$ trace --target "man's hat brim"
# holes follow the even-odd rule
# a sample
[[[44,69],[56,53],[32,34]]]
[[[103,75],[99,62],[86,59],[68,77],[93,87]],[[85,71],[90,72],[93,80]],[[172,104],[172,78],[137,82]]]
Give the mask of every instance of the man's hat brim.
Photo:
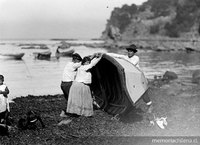
[[[128,47],[126,49],[127,51],[130,50],[134,52],[137,52],[137,49],[136,48]]]

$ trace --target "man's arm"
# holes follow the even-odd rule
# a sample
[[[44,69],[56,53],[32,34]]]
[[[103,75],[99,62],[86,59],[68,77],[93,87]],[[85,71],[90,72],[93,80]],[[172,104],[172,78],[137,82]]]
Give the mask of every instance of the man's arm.
[[[139,57],[138,56],[134,56],[134,58],[130,59],[131,63],[136,66],[137,65],[139,65]]]
[[[123,59],[125,59],[127,57],[124,55],[113,53],[106,53],[107,55],[118,58]]]

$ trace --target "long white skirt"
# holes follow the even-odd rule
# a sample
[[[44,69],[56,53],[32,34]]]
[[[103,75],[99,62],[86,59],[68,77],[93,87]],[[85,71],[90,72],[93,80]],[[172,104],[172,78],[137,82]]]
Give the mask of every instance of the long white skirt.
[[[68,100],[67,108],[66,112],[70,113],[74,113],[79,115],[88,116],[92,116],[93,114],[93,100],[91,94],[90,88],[89,86],[79,82],[74,81],[72,84],[71,88],[70,88]]]

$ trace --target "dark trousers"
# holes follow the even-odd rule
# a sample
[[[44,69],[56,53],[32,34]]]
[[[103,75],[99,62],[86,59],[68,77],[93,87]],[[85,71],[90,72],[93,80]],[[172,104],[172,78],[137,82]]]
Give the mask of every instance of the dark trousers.
[[[11,125],[8,123],[10,123],[8,119],[9,115],[9,114],[8,110],[5,111],[0,113],[0,123],[3,124],[1,123],[9,125],[7,124]]]
[[[151,91],[152,90],[148,89],[146,91],[142,96],[143,101],[146,103],[150,102],[151,101],[149,96],[151,95]]]
[[[68,100],[68,99],[70,88],[72,84],[72,82],[61,82],[61,88],[64,94],[64,96],[66,100],[67,102]],[[62,110],[66,113],[64,114],[68,115],[70,117],[79,117],[79,115],[66,112],[66,108]]]
[[[5,111],[0,113],[0,122],[1,120],[1,119],[5,119],[6,117],[6,112],[8,111]]]
[[[61,82],[61,88],[64,94],[64,96],[66,100],[67,101],[68,101],[68,97],[70,88],[72,84],[72,80],[71,82]]]

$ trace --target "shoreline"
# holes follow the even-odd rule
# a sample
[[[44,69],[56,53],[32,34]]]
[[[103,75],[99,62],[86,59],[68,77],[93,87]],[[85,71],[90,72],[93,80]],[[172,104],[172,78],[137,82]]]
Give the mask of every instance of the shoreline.
[[[191,39],[173,38],[155,38],[151,39],[147,38],[134,38],[136,39],[118,41],[108,40],[100,40],[104,42],[100,43],[78,43],[79,44],[70,42],[69,43],[72,47],[75,46],[83,46],[91,48],[102,48],[106,49],[110,51],[116,50],[123,49],[129,45],[133,43],[137,45],[139,49],[143,50],[162,51],[184,51],[189,52],[193,51],[200,52],[200,47],[199,49],[200,44],[200,40],[198,39]]]
[[[116,51],[120,49],[123,49],[129,45],[133,43],[137,45],[138,47],[138,49],[148,51],[146,50],[159,51],[183,51],[190,52],[194,51],[196,52],[200,52],[200,47],[199,49],[200,43],[200,39],[198,38],[193,38],[189,39],[185,38],[148,38],[142,37],[144,38],[138,38],[123,40],[116,40],[116,41],[109,39],[94,39],[88,40],[92,42],[93,43],[81,42],[77,43],[73,41],[80,41],[82,40],[74,39],[48,39],[49,41],[53,41],[60,42],[60,46],[62,43],[62,42],[66,42],[70,47],[84,46],[90,48],[103,48],[108,50],[109,51]],[[37,44],[39,43],[19,43],[18,46],[23,48],[20,49],[43,49],[39,47],[45,45],[41,43]],[[5,45],[5,43],[0,43],[0,44]],[[95,42],[95,41],[99,41],[100,42]]]

